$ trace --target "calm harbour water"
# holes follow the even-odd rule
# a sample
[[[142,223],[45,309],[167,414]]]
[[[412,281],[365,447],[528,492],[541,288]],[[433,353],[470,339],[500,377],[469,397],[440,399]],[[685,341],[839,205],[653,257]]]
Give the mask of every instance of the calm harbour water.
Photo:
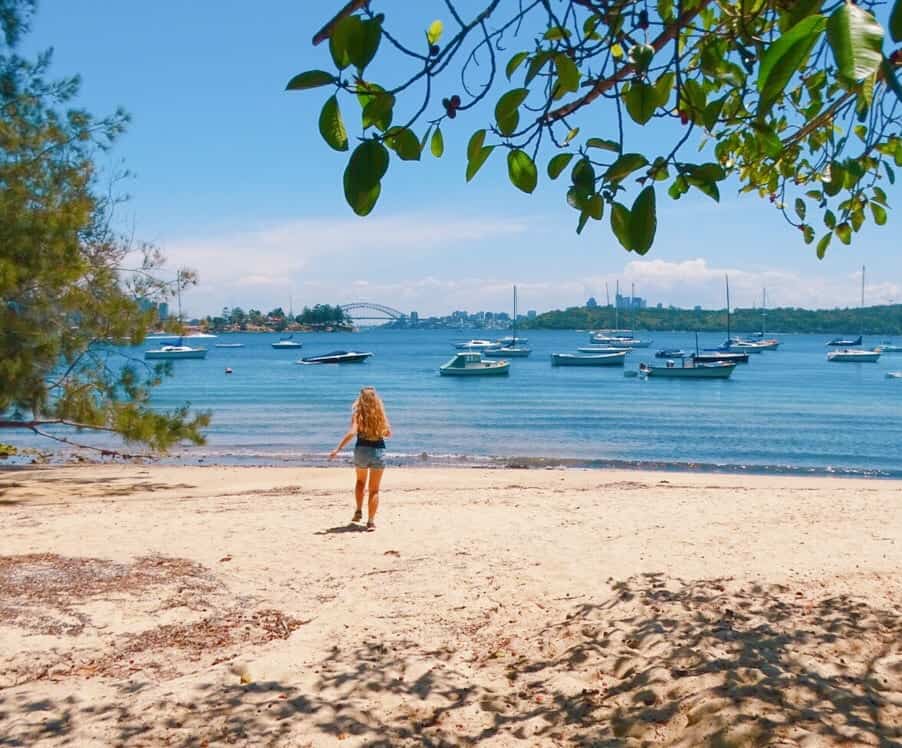
[[[438,376],[438,367],[453,355],[452,341],[478,335],[478,331],[445,331],[372,329],[354,333],[298,335],[302,350],[273,350],[276,334],[234,334],[203,342],[211,349],[205,361],[174,361],[175,375],[160,387],[154,402],[168,408],[186,402],[214,413],[207,446],[175,449],[170,461],[241,464],[322,464],[347,427],[350,406],[360,386],[373,384],[383,396],[395,433],[388,450],[391,463],[626,465],[676,469],[711,468],[773,472],[829,472],[902,477],[902,380],[885,378],[886,371],[902,369],[902,354],[885,354],[877,364],[827,363],[824,335],[780,335],[781,349],[753,356],[726,381],[690,381],[626,378],[620,368],[552,368],[548,357],[552,351],[572,351],[588,342],[588,333],[572,331],[528,331],[532,357],[512,360],[510,377],[464,379]],[[371,350],[375,356],[362,365],[298,366],[297,358],[337,349]],[[650,333],[653,347],[629,354],[626,369],[634,369],[661,347],[695,348],[693,333]],[[720,344],[724,335],[700,334],[701,347]],[[214,342],[244,343],[240,349],[216,349]]]

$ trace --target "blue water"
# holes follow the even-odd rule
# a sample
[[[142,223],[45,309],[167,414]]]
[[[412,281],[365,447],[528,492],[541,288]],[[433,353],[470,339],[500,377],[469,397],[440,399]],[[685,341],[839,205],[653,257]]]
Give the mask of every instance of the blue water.
[[[256,461],[316,459],[336,444],[348,420],[350,404],[361,385],[374,385],[384,398],[395,431],[390,450],[400,459],[425,453],[438,460],[463,456],[504,458],[537,457],[577,460],[786,467],[891,472],[902,470],[902,382],[884,377],[887,370],[902,367],[902,356],[884,355],[878,364],[827,363],[823,336],[783,336],[781,350],[754,356],[727,381],[629,380],[619,368],[551,368],[548,354],[586,344],[588,335],[579,332],[531,331],[532,357],[513,360],[509,378],[441,378],[436,368],[453,354],[454,332],[377,329],[355,334],[313,334],[302,336],[304,356],[337,348],[364,349],[376,355],[360,366],[297,366],[298,351],[276,351],[269,346],[276,335],[224,335],[223,341],[245,343],[245,349],[212,349],[206,360],[176,362],[176,376],[160,389],[158,404],[171,407],[186,399],[215,413],[205,452],[212,458]],[[656,347],[693,347],[693,334],[656,334],[652,348],[630,354],[629,369],[648,359]],[[701,345],[720,343],[722,335],[702,336]]]
[[[234,334],[203,342],[211,348],[206,361],[174,361],[175,375],[159,388],[154,403],[167,409],[187,401],[214,414],[206,446],[174,449],[173,459],[191,462],[273,464],[318,464],[338,441],[348,423],[351,404],[360,386],[373,385],[382,395],[395,432],[388,448],[392,461],[510,464],[631,465],[681,469],[701,466],[762,471],[831,472],[902,477],[902,380],[885,378],[886,371],[902,369],[902,354],[885,354],[877,364],[830,363],[826,359],[825,335],[780,335],[781,349],[751,356],[749,364],[738,366],[730,380],[672,380],[625,378],[621,368],[552,368],[548,357],[552,351],[572,351],[588,342],[587,333],[572,331],[528,331],[532,357],[512,360],[510,377],[464,379],[438,376],[438,367],[453,355],[452,342],[479,332],[369,329],[358,333],[304,334],[302,351],[271,349],[276,334]],[[296,358],[336,349],[372,350],[374,357],[362,365],[298,366]],[[693,333],[652,333],[652,348],[629,354],[626,369],[634,369],[660,347],[695,348]],[[720,344],[723,334],[700,335],[701,347]],[[215,349],[214,342],[244,342],[242,349]]]

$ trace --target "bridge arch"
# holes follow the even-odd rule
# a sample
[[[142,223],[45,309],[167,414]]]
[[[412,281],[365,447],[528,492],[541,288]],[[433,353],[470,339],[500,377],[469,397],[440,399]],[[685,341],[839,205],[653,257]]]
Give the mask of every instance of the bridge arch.
[[[382,322],[403,320],[408,317],[403,312],[387,306],[370,302],[354,302],[347,304],[340,305],[342,310],[355,321],[382,321]]]

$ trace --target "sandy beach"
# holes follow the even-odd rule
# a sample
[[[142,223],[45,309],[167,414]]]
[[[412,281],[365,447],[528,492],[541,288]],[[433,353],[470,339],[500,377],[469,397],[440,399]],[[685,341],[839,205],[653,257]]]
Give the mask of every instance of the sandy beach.
[[[352,470],[137,466],[124,465],[12,469],[0,471],[0,746],[214,746],[592,745],[755,746],[902,745],[902,483],[888,481],[611,471],[399,469],[386,472],[377,532],[367,534],[352,524]]]

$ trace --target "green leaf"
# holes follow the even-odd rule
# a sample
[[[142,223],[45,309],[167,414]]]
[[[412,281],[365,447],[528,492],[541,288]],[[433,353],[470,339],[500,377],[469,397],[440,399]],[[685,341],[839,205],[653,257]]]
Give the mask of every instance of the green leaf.
[[[421,155],[421,149],[419,140],[415,134],[410,128],[394,128],[387,134],[386,141],[387,145],[393,149],[401,159],[406,161],[419,160]]]
[[[543,51],[535,54],[530,61],[525,78],[525,84],[528,86],[545,65],[550,61],[553,55],[550,51]]]
[[[517,53],[511,58],[506,67],[506,75],[509,81],[519,67],[529,56],[528,52],[522,51]]]
[[[595,181],[596,177],[594,168],[589,159],[584,157],[577,161],[571,172],[571,180],[575,187],[584,193],[594,193],[595,189]]]
[[[883,59],[882,51],[883,29],[872,14],[860,7],[847,2],[840,5],[831,15],[827,24],[827,35],[840,75],[850,81],[859,81],[876,72],[880,66]]]
[[[654,83],[654,90],[657,107],[665,107],[669,101],[675,82],[675,73],[665,73]]]
[[[616,201],[611,204],[611,227],[621,245],[630,252],[632,247],[632,239],[630,233],[630,212],[628,208],[622,204]]]
[[[319,119],[319,130],[326,143],[336,151],[348,151],[348,137],[342,119],[336,95],[332,95],[326,102],[321,111]]]
[[[564,140],[564,145],[569,144],[578,134],[580,129],[579,127],[575,127],[570,130]]]
[[[605,172],[604,177],[607,181],[614,182],[620,181],[633,172],[645,166],[649,163],[646,157],[637,153],[627,153],[618,158]]]
[[[876,224],[880,226],[884,225],[887,220],[887,210],[882,206],[875,202],[871,202],[870,207]]]
[[[631,118],[640,125],[644,125],[652,118],[657,107],[657,97],[653,86],[637,80],[632,83],[624,95],[624,99],[627,110]]]
[[[702,117],[704,126],[706,130],[711,131],[717,123],[727,98],[726,96],[714,100],[707,104]]]
[[[430,143],[430,149],[433,156],[439,158],[443,155],[444,147],[443,137],[440,128],[437,127],[432,136]]]
[[[828,229],[833,230],[836,226],[836,219],[835,214],[829,209],[825,211],[824,218],[824,224]]]
[[[882,161],[883,165],[887,175],[887,177],[891,185],[895,185],[895,173],[887,161]]]
[[[765,114],[784,91],[793,76],[807,60],[811,51],[827,24],[826,19],[820,15],[814,15],[803,19],[768,47],[762,58],[757,83],[759,94],[758,115]]]
[[[850,224],[846,222],[838,224],[833,231],[843,244],[847,245],[851,245],[851,237],[852,233]]]
[[[496,105],[495,110],[495,116],[499,131],[504,135],[511,135],[516,129],[519,119],[518,107],[523,103],[529,92],[527,88],[518,88],[507,92],[501,96]]]
[[[334,63],[339,70],[343,70],[351,65],[351,58],[349,49],[352,44],[352,38],[361,34],[361,17],[352,15],[341,19],[334,27],[329,39],[329,48]]]
[[[443,22],[440,20],[436,20],[431,23],[426,32],[427,41],[430,46],[437,44],[443,32]]]
[[[557,40],[569,38],[571,34],[569,30],[560,26],[553,26],[547,30],[543,36],[544,40]]]
[[[873,186],[873,196],[872,200],[876,202],[885,207],[888,206],[887,196],[884,190],[877,186]]]
[[[377,19],[363,21],[360,25],[360,32],[351,39],[351,45],[348,50],[351,61],[361,73],[372,60],[377,52],[381,39],[382,34],[381,21]]]
[[[639,72],[643,72],[648,69],[656,51],[652,45],[645,43],[639,43],[630,48],[629,58],[635,67]]]
[[[707,104],[707,98],[704,87],[698,80],[693,79],[683,80],[681,95],[682,99],[678,104],[678,108],[688,114],[691,120],[696,124],[701,123],[703,114]]]
[[[510,180],[517,188],[526,193],[532,193],[537,185],[537,168],[531,157],[525,152],[519,149],[514,149],[508,152],[508,171]]]
[[[566,167],[573,157],[573,153],[563,153],[555,156],[550,160],[547,168],[547,172],[550,179],[555,180]]]
[[[344,173],[344,190],[347,201],[357,215],[364,216],[370,212],[378,199],[381,189],[380,183],[389,166],[389,153],[383,144],[374,140],[366,140],[357,146],[353,152]]]
[[[637,197],[630,212],[630,236],[632,244],[630,249],[642,255],[646,254],[653,244],[657,226],[655,189],[650,185],[642,190]]]
[[[364,129],[374,126],[384,133],[390,127],[393,116],[393,109],[395,102],[394,96],[381,90],[381,87],[374,87],[378,89],[368,94],[359,94],[358,98],[363,101],[362,124]]]
[[[832,161],[829,167],[829,171],[822,182],[825,193],[829,196],[836,196],[844,187],[846,176],[844,168],[836,161]]]
[[[486,130],[484,128],[473,133],[468,143],[467,152],[467,157],[468,161],[472,161],[476,155],[483,147],[486,134]]]
[[[815,233],[813,227],[804,223],[801,227],[805,244],[811,244],[815,237]]]
[[[578,67],[569,56],[563,53],[558,53],[554,58],[558,79],[558,97],[568,92],[576,92],[579,88],[580,72]]]
[[[828,233],[824,235],[819,241],[816,248],[816,252],[818,259],[823,259],[825,255],[827,249],[832,239],[832,233]]]
[[[337,80],[335,76],[325,71],[319,70],[311,70],[299,74],[293,77],[286,86],[286,90],[301,90],[310,89],[336,83]]]
[[[620,149],[620,144],[616,141],[594,137],[588,139],[586,142],[586,148],[595,148],[609,151],[617,153]]]
[[[891,37],[894,42],[899,43],[902,39],[902,0],[895,0],[890,16],[889,27]]]
[[[471,181],[494,149],[494,146],[480,146],[468,160],[466,172],[466,182]]]

